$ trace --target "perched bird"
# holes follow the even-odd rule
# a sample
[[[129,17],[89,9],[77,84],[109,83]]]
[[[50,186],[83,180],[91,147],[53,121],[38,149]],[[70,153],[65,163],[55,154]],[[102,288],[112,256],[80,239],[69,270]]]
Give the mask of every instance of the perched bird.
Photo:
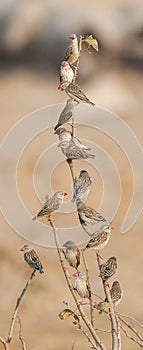
[[[111,231],[112,227],[111,228],[111,223],[107,223],[103,225],[102,225],[99,230],[92,234],[92,238],[89,241],[84,250],[89,248],[93,248],[97,251],[98,251],[104,248],[107,244],[111,235]]]
[[[95,103],[91,102],[85,94],[80,88],[78,85],[71,83],[70,84],[66,83],[65,84],[64,82],[60,84],[59,87],[60,90],[65,90],[65,91],[70,98],[72,98],[79,103],[81,102],[91,104],[93,106],[95,106]]]
[[[66,105],[62,111],[59,117],[58,122],[54,129],[55,130],[56,130],[61,126],[66,123],[73,117],[74,109],[74,108],[77,104],[77,102],[72,99],[68,99]]]
[[[78,267],[80,264],[80,252],[78,248],[74,242],[72,241],[68,241],[62,246],[66,248],[65,252],[64,255],[65,253],[65,258],[66,258],[70,266],[71,266],[76,269],[78,269]]]
[[[51,197],[47,199],[42,208],[38,213],[33,219],[34,220],[41,217],[46,217],[50,218],[51,214],[56,211],[60,208],[63,202],[63,197],[67,195],[67,193],[58,191]]]
[[[91,183],[92,185],[92,180],[87,171],[85,170],[81,170],[78,178],[76,177],[73,182],[74,188],[74,192],[72,202],[74,202],[77,198],[81,198],[88,194],[90,189]]]
[[[123,295],[120,285],[118,281],[114,281],[110,290],[111,297],[114,305],[118,305],[119,304],[121,300]]]
[[[58,130],[54,132],[59,136],[59,140],[62,145],[64,145],[64,142],[70,142],[72,140],[75,144],[78,147],[82,149],[90,151],[92,149],[90,148],[84,144],[77,138],[72,136],[72,133],[65,128],[58,128]]]
[[[91,35],[87,35],[85,39],[81,40],[84,41],[88,44],[88,45],[87,49],[90,54],[92,52],[89,51],[90,47],[94,48],[98,53],[99,49],[99,48],[97,40]]]
[[[66,61],[70,64],[72,65],[73,64],[76,62],[79,56],[78,41],[77,36],[75,34],[71,34],[69,38],[70,38],[70,43],[65,54],[64,59]]]
[[[114,275],[116,273],[117,267],[117,261],[116,257],[112,256],[114,257],[110,257],[105,263],[101,264],[100,269],[100,276],[104,282]]]
[[[29,265],[32,269],[37,270],[38,270],[40,274],[44,273],[43,267],[39,258],[35,250],[29,246],[27,245],[25,245],[19,250],[24,252],[24,259]]]
[[[60,83],[66,82],[70,84],[72,82],[74,75],[74,73],[68,62],[64,61],[61,63],[60,70]]]
[[[77,199],[77,209],[79,218],[81,225],[86,226],[88,224],[92,224],[92,225],[102,221],[104,222],[108,222],[106,220],[101,214],[91,207],[86,205],[79,199]]]
[[[81,147],[76,146],[76,145],[72,139],[70,142],[65,142],[65,141],[60,143],[60,147],[63,153],[66,157],[66,158],[70,160],[75,159],[80,159],[95,158],[95,155],[87,153],[86,152],[85,150],[80,148]]]
[[[74,288],[77,292],[81,298],[89,298],[90,296],[90,294],[88,288],[87,282],[84,275],[80,272],[78,271],[72,276],[76,277],[75,281],[74,282]]]

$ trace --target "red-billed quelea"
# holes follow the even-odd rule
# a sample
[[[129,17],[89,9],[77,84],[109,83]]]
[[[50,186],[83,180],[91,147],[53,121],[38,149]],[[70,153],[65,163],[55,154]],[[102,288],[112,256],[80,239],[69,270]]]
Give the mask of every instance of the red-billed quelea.
[[[62,111],[59,117],[58,122],[54,129],[55,130],[56,130],[61,126],[66,123],[70,121],[70,120],[73,116],[74,112],[74,108],[77,104],[77,102],[72,99],[68,99],[66,105]]]
[[[112,256],[114,257],[111,257],[104,263],[100,265],[100,276],[104,282],[106,281],[116,273],[117,267],[117,261],[116,257]]]
[[[90,187],[92,183],[92,179],[91,178],[86,170],[81,170],[78,178],[76,177],[73,182],[74,188],[74,192],[72,202],[74,202],[77,198],[81,198],[85,196],[89,193]]]
[[[76,62],[79,56],[78,41],[77,36],[75,34],[71,34],[69,38],[70,38],[70,43],[65,54],[64,59],[66,61],[70,64],[72,65],[73,64]]]
[[[121,289],[120,284],[118,281],[114,281],[110,290],[111,297],[114,305],[118,305],[120,302],[122,298],[123,294]]]
[[[94,233],[93,233],[91,237],[92,237],[89,241],[84,250],[90,248],[94,248],[97,252],[104,248],[107,244],[110,238],[111,234],[111,230],[112,228],[111,223],[107,223],[103,225]]]
[[[20,251],[24,252],[24,259],[31,268],[35,270],[38,270],[40,274],[44,273],[43,267],[41,263],[40,259],[37,254],[35,250],[29,246],[28,245],[24,245],[20,250]]]
[[[74,73],[68,62],[64,61],[61,63],[60,70],[60,84],[66,82],[70,84],[72,82],[74,75]]]
[[[81,149],[90,151],[92,149],[90,148],[86,145],[81,142],[78,138],[74,137],[72,137],[72,133],[65,128],[58,128],[58,130],[54,132],[59,136],[59,140],[60,142],[59,147],[60,145],[64,146],[64,141],[66,146],[67,144],[67,142],[73,141],[77,147],[81,148]]]
[[[89,298],[90,296],[90,294],[88,288],[87,282],[85,277],[84,274],[78,271],[72,276],[76,277],[74,283],[74,288],[77,292],[81,298]]]
[[[88,206],[79,199],[77,197],[77,202],[76,200],[77,205],[77,209],[79,218],[81,225],[86,226],[87,224],[91,224],[93,225],[99,222],[107,222],[105,218],[98,212],[93,208],[89,206]]]
[[[65,247],[66,248],[64,254],[65,254],[65,258],[66,258],[70,266],[71,266],[76,269],[78,269],[78,267],[80,264],[80,252],[78,248],[75,243],[76,242],[70,241],[66,241],[68,242],[64,243],[63,247]]]
[[[83,150],[85,149],[82,149],[75,144],[74,141],[71,140],[69,143],[68,141],[66,142],[60,143],[60,147],[62,151],[66,158],[70,160],[75,159],[80,159],[95,158],[95,155],[87,153],[85,153],[87,152]]]
[[[38,218],[44,217],[48,217],[46,218],[50,219],[51,214],[56,211],[60,208],[63,202],[64,196],[68,195],[66,194],[68,193],[57,191],[52,197],[48,198],[46,202],[44,204],[42,208],[38,213],[33,219],[34,220]]]
[[[96,104],[89,100],[89,99],[85,94],[80,88],[78,85],[71,83],[70,84],[66,83],[62,83],[59,85],[59,89],[62,91],[65,90],[65,91],[69,97],[73,99],[79,103],[81,102],[83,103],[87,103],[93,105],[91,106],[96,106],[94,105]]]

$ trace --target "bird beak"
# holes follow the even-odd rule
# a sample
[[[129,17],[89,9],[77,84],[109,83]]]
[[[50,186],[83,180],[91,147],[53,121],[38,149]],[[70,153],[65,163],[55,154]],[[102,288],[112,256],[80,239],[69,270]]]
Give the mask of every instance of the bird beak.
[[[62,86],[60,84],[58,87],[58,90],[62,90]]]
[[[23,246],[20,250],[20,251],[24,251],[24,250]]]
[[[69,195],[65,192],[64,195],[65,196]]]
[[[114,227],[110,226],[110,228],[109,226],[110,230],[114,229]]]
[[[74,272],[73,277],[77,277],[78,276],[76,272],[75,274]]]

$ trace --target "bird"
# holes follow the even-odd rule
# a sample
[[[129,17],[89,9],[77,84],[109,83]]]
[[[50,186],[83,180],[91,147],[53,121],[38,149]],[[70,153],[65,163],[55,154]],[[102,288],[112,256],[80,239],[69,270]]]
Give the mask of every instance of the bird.
[[[92,179],[91,178],[86,170],[81,170],[79,176],[80,177],[75,177],[73,181],[74,191],[72,201],[73,203],[77,198],[81,198],[85,196],[89,193],[90,187],[92,183]]]
[[[111,257],[104,263],[100,265],[100,276],[104,282],[106,281],[116,273],[117,267],[117,261],[116,257],[113,256]]]
[[[97,252],[102,249],[106,246],[110,238],[111,234],[111,230],[112,228],[111,223],[107,223],[101,226],[96,232],[92,234],[91,238],[84,249],[85,250],[89,248],[94,248]]]
[[[63,247],[67,248],[66,249],[64,253],[65,254],[65,258],[66,258],[70,266],[71,266],[76,269],[78,269],[78,267],[80,264],[80,251],[76,245],[75,242],[71,241],[68,241],[64,243]]]
[[[94,105],[96,104],[89,100],[89,99],[85,94],[80,88],[77,84],[69,83],[71,84],[69,84],[65,82],[64,82],[59,85],[59,90],[65,90],[65,91],[70,98],[72,98],[79,103],[81,102],[91,104],[92,106],[96,106]]]
[[[99,222],[104,221],[102,222],[107,222],[105,218],[98,212],[93,208],[89,206],[88,206],[83,202],[79,199],[77,198],[76,202],[77,206],[77,209],[80,223],[84,226],[87,226],[87,224],[91,224],[93,225]]]
[[[72,99],[68,99],[66,103],[66,105],[62,111],[59,117],[58,122],[54,129],[55,130],[56,130],[61,126],[66,123],[73,117],[74,109],[74,108],[77,104],[77,102]]]
[[[20,250],[20,251],[24,252],[24,259],[32,269],[37,270],[38,270],[40,274],[44,273],[43,267],[41,263],[40,259],[37,254],[35,250],[29,246],[28,245],[24,245]]]
[[[117,306],[120,302],[122,298],[123,294],[120,284],[118,281],[114,281],[110,290],[110,293],[112,301],[114,306]],[[98,303],[100,304],[97,304],[97,309],[100,310],[99,312],[101,315],[102,311],[103,311],[111,307],[110,306],[110,305],[107,299],[107,296],[104,301]]]
[[[76,145],[72,139],[69,143],[69,141],[64,142],[66,141],[60,143],[60,145],[59,145],[62,151],[66,158],[70,160],[75,159],[80,159],[95,158],[95,155],[87,153],[86,152],[85,150],[80,148],[81,147],[76,146]]]
[[[66,82],[70,84],[72,82],[74,75],[73,69],[70,66],[68,62],[64,61],[61,63],[60,70],[60,83]]]
[[[120,302],[122,298],[123,294],[123,293],[121,289],[120,283],[118,281],[114,281],[110,290],[111,297],[114,305],[118,305]]]
[[[70,43],[64,56],[64,60],[68,62],[71,65],[73,65],[77,60],[79,56],[78,40],[76,35],[75,34],[71,34],[69,38],[70,38]]]
[[[75,144],[78,147],[82,149],[90,151],[92,149],[90,148],[86,145],[82,143],[79,139],[74,136],[72,136],[72,133],[65,128],[57,128],[59,129],[55,131],[55,135],[56,133],[59,137],[59,140],[62,145],[64,145],[64,142],[70,141],[72,140]]]
[[[38,219],[36,218],[47,217],[49,220],[51,215],[51,214],[59,209],[61,206],[62,205],[64,196],[68,195],[67,194],[66,192],[61,192],[59,191],[55,193],[54,194],[52,197],[48,197],[48,198],[44,204],[42,208],[34,218],[33,216],[33,220]]]
[[[78,271],[72,276],[76,277],[75,281],[74,282],[74,288],[77,292],[81,298],[89,298],[90,296],[90,294],[88,288],[87,282],[83,273]]]

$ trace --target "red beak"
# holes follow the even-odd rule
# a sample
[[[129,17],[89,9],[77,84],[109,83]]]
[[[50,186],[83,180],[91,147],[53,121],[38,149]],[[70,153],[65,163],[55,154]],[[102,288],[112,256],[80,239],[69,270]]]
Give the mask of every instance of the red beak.
[[[76,272],[75,274],[74,272],[73,277],[77,277],[78,276]]]
[[[65,196],[69,195],[65,192],[64,195]]]
[[[58,87],[58,90],[61,90],[62,88],[60,84]]]
[[[110,226],[110,230],[114,229],[114,227]]]
[[[20,251],[24,251],[23,246],[20,250]]]

